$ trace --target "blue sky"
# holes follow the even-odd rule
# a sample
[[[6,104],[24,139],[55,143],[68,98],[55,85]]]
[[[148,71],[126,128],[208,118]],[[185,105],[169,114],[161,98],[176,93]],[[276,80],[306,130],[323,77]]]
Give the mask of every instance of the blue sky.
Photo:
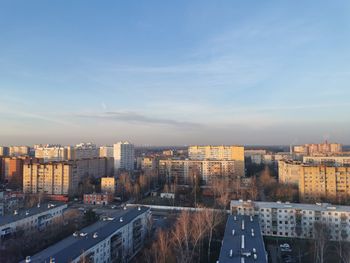
[[[93,141],[101,145],[127,138],[138,145],[231,144],[290,144],[321,141],[326,139],[347,144],[350,140],[350,1],[170,1],[20,1],[0,1],[0,144],[71,143],[82,141]]]

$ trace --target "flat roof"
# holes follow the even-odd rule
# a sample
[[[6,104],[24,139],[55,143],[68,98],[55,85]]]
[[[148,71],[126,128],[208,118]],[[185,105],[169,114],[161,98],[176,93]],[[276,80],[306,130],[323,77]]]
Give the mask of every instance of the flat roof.
[[[303,203],[275,202],[250,201],[249,201],[232,200],[231,202],[231,206],[235,205],[236,206],[242,206],[253,205],[255,204],[259,206],[259,208],[267,208],[288,209],[297,209],[306,210],[325,211],[350,212],[350,206],[334,205],[327,203],[307,204]]]
[[[19,209],[17,215],[12,214],[10,215],[0,216],[0,226],[2,226],[25,218],[51,210],[60,206],[63,206],[67,204],[60,202],[48,202],[40,204],[40,207],[36,206],[35,206],[31,208],[27,208]],[[54,205],[49,207],[48,206],[48,205]],[[28,212],[28,215],[25,214]]]
[[[97,222],[79,231],[81,233],[89,233],[84,237],[74,237],[72,235],[60,241],[36,254],[31,257],[32,262],[49,262],[51,256],[55,259],[55,262],[63,263],[70,262],[75,259],[79,257],[83,252],[88,250],[111,235],[119,229],[128,224],[138,216],[148,211],[150,209],[146,207],[140,207],[140,211],[138,208],[128,208],[125,210],[119,210],[117,214],[112,221],[104,221],[100,220]],[[93,234],[97,231],[97,238],[93,238]],[[120,222],[120,217],[123,217],[123,222]]]
[[[218,262],[221,263],[267,263],[267,259],[264,242],[261,233],[258,216],[242,216],[238,215],[236,216],[230,215],[227,220],[223,241]],[[251,234],[254,233],[254,236]],[[256,258],[253,256],[256,255]]]

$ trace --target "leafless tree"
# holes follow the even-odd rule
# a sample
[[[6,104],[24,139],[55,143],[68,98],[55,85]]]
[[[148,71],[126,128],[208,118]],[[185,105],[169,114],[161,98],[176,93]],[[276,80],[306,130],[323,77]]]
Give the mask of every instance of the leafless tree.
[[[315,262],[318,263],[324,263],[325,250],[329,241],[329,229],[328,225],[322,222],[315,222],[314,225],[314,236],[315,256]]]

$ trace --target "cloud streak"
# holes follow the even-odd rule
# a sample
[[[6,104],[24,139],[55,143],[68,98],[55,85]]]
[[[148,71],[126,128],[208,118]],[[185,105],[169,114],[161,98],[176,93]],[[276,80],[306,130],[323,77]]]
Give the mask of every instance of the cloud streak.
[[[141,114],[136,112],[126,111],[108,111],[110,112],[96,113],[78,114],[77,116],[80,118],[99,120],[108,120],[120,122],[134,123],[149,124],[164,125],[176,127],[181,128],[197,128],[202,126],[201,124],[193,122],[182,121],[174,120],[175,119],[158,118]]]

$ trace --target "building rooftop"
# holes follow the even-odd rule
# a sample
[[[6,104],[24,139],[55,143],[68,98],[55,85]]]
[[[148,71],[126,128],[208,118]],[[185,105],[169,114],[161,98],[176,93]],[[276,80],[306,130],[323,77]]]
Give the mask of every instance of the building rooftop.
[[[234,206],[251,206],[255,204],[256,204],[261,208],[267,208],[288,209],[297,209],[306,210],[327,211],[349,212],[350,212],[350,206],[333,205],[328,203],[305,204],[303,203],[294,203],[284,202],[286,203],[280,202],[270,202],[252,201],[232,200],[231,203],[231,207]]]
[[[227,221],[223,240],[219,258],[218,263],[267,263],[267,255],[265,249],[264,242],[261,233],[258,216],[236,216],[230,215]]]
[[[128,224],[138,216],[150,210],[146,207],[141,207],[139,208],[128,208],[125,210],[119,211],[118,216],[115,216],[113,220],[108,220],[104,221],[100,220],[92,225],[80,230],[80,233],[87,233],[86,237],[74,237],[72,235],[64,239],[31,257],[32,262],[49,262],[51,257],[55,259],[55,262],[66,263],[77,258],[81,255],[83,251],[86,251],[93,247],[100,242],[104,240],[109,236],[122,227]],[[97,237],[93,238],[94,233],[97,233]],[[120,217],[122,217],[124,221],[120,222]]]
[[[24,218],[28,217],[48,211],[55,208],[59,206],[66,206],[66,204],[61,202],[51,202],[47,203],[44,203],[40,204],[40,207],[36,206],[31,208],[17,210],[18,214],[14,215],[15,214],[10,215],[0,216],[0,226],[20,220]]]

